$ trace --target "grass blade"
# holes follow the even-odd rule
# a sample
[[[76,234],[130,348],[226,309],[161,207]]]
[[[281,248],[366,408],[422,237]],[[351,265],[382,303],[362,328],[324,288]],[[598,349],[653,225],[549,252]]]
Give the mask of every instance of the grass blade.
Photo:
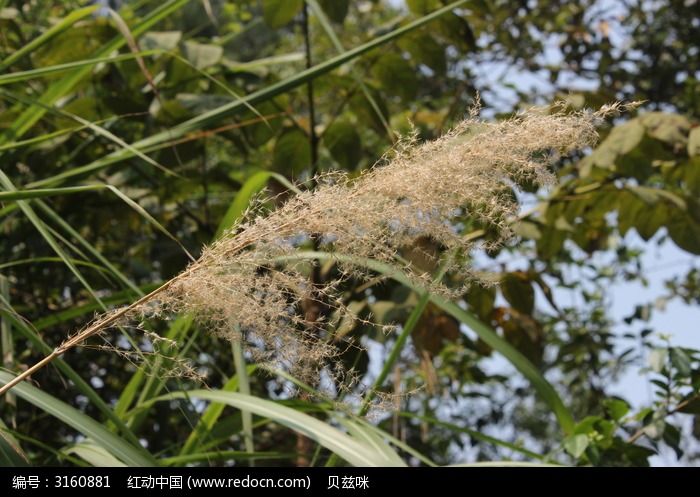
[[[115,457],[103,447],[96,444],[90,440],[75,445],[63,450],[63,453],[68,455],[75,454],[89,463],[94,467],[122,467],[126,466],[124,463]]]
[[[313,417],[272,401],[237,393],[218,390],[194,390],[185,392],[175,392],[161,397],[156,400],[166,400],[190,398],[196,398],[226,404],[242,410],[248,410],[259,416],[266,417],[314,440],[351,464],[358,466],[385,466],[387,462],[368,445]]]
[[[180,466],[192,463],[203,462],[227,462],[233,460],[237,461],[253,459],[258,460],[272,460],[291,459],[296,454],[273,452],[253,452],[253,453],[238,451],[228,450],[226,451],[221,451],[203,452],[176,456],[160,459],[159,461],[162,466]]]
[[[25,383],[17,385],[13,391],[20,397],[60,420],[91,439],[97,444],[118,459],[131,466],[157,466],[156,460],[141,447],[135,447],[108,430],[101,424],[74,408],[37,388]],[[13,379],[13,375],[0,371],[0,382],[4,384]]]
[[[86,66],[92,66],[103,63],[114,63],[141,57],[159,54],[163,53],[162,50],[147,50],[142,51],[137,54],[133,53],[87,59],[56,65],[37,68],[25,71],[21,71],[0,75],[0,85],[15,83],[43,77],[52,74]]]
[[[377,432],[370,430],[365,426],[353,420],[336,417],[337,421],[348,430],[349,433],[357,439],[363,441],[369,446],[378,454],[385,458],[387,466],[398,466],[396,467],[406,466],[405,462]]]
[[[22,450],[18,441],[12,434],[5,423],[0,419],[0,467],[25,467],[30,466],[29,460]]]

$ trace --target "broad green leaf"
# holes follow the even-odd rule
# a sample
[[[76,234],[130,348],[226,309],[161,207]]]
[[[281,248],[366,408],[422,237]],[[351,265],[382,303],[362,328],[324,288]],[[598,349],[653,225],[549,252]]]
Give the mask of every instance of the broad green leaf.
[[[12,391],[18,396],[65,423],[92,440],[98,445],[115,457],[130,466],[157,466],[156,460],[142,447],[135,447],[108,430],[101,424],[74,408],[37,388],[26,383],[20,383]],[[0,370],[0,381],[4,384],[13,379],[13,375]]]
[[[389,53],[382,56],[374,65],[372,71],[373,76],[379,80],[382,89],[386,94],[399,96],[405,101],[410,101],[415,97],[418,87],[418,80],[414,69],[401,55],[394,53]]]
[[[577,434],[569,437],[565,440],[564,445],[565,450],[576,459],[580,458],[583,454],[588,446],[590,442],[588,435],[582,434]]]
[[[625,187],[647,203],[652,205],[662,199],[667,200],[677,208],[684,211],[687,209],[687,204],[681,197],[667,190],[660,188],[655,188],[643,186],[629,185]]]
[[[441,45],[428,33],[419,32],[403,38],[398,43],[400,47],[408,51],[415,62],[425,65],[433,70],[438,74],[445,74],[447,67],[447,62],[445,52],[445,48]]]
[[[182,31],[149,31],[140,38],[139,44],[142,49],[147,50],[153,50],[155,49],[168,51],[173,50],[176,48],[182,37]]]
[[[0,63],[0,72],[5,70],[9,66],[27,55],[34,53],[37,49],[50,41],[59,34],[68,29],[80,20],[88,16],[92,15],[99,6],[97,5],[93,5],[73,11],[68,15],[46,31],[41,35],[28,43],[24,44],[21,48],[15,51]]]
[[[700,255],[700,223],[696,222],[695,219],[688,214],[673,216],[666,225],[670,237],[679,247],[693,254]]]
[[[608,136],[596,149],[591,155],[591,159],[596,166],[601,168],[612,169],[618,157],[628,153],[638,146],[644,136],[646,130],[644,126],[636,120],[632,120],[613,128],[611,132]]]
[[[332,124],[323,134],[323,142],[333,158],[343,169],[350,170],[356,169],[362,156],[361,140],[355,125],[347,121],[339,120]]]
[[[692,360],[688,354],[680,347],[672,347],[669,352],[670,352],[670,359],[672,364],[681,375],[686,377],[690,375],[692,370]]]
[[[311,165],[311,148],[308,136],[299,129],[294,128],[285,131],[276,140],[273,152],[273,168],[288,175],[296,175],[300,173]]]
[[[32,53],[32,61],[35,67],[49,66],[66,63],[88,58],[97,51],[113,37],[115,33],[114,29],[107,23],[97,20],[89,21],[75,25],[56,36],[52,40]]]
[[[318,0],[321,6],[328,17],[334,22],[340,24],[343,22],[348,12],[350,0]]]
[[[620,420],[629,412],[630,408],[629,404],[623,400],[611,398],[612,399],[607,399],[604,403],[606,410],[609,414],[612,419],[616,421]]]
[[[653,138],[672,145],[681,144],[685,144],[691,125],[690,121],[686,117],[679,114],[660,112],[648,112],[637,118],[642,125],[647,129],[647,133]]]
[[[700,398],[697,395],[685,400],[680,408],[678,408],[678,412],[689,414],[700,415]]]
[[[501,290],[504,297],[516,310],[529,315],[533,313],[535,301],[535,295],[532,283],[525,273],[520,271],[506,273],[501,280]]]
[[[188,41],[184,43],[184,52],[187,59],[196,69],[202,70],[215,65],[220,62],[223,54],[223,49],[220,45],[207,44],[203,44],[192,41]]]
[[[272,28],[279,28],[290,22],[301,10],[303,6],[304,0],[263,0],[263,16],[266,23]]]

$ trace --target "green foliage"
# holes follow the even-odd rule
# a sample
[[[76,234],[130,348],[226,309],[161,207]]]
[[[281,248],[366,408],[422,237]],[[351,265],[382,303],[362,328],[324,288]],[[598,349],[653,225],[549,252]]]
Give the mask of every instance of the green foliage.
[[[616,99],[645,101],[639,109],[601,126],[602,142],[589,153],[559,161],[554,188],[527,196],[536,206],[509,222],[519,242],[499,249],[466,205],[453,227],[466,237],[487,242],[480,254],[449,254],[499,285],[473,287],[452,299],[428,292],[388,265],[363,260],[371,279],[348,278],[340,289],[342,304],[380,325],[402,324],[401,333],[388,335],[364,321],[337,323],[327,301],[318,311],[326,324],[375,347],[384,357],[378,366],[363,352],[337,344],[341,360],[373,386],[370,393],[359,391],[363,412],[374,406],[371,398],[389,398],[393,417],[379,409],[368,424],[331,400],[320,384],[303,385],[279,372],[264,372],[250,353],[238,354],[189,316],[142,323],[145,333],[118,329],[75,350],[32,377],[34,384],[20,383],[0,404],[0,465],[57,464],[201,465],[227,463],[401,465],[413,460],[425,465],[507,460],[586,465],[648,465],[653,455],[672,453],[686,463],[698,462],[693,448],[700,436],[700,352],[679,346],[653,328],[649,318],[666,301],[700,304],[700,280],[696,258],[687,271],[668,281],[655,303],[640,302],[620,323],[610,312],[610,288],[620,282],[646,283],[642,255],[659,243],[673,244],[693,258],[700,253],[700,85],[693,70],[700,62],[692,41],[700,37],[691,1],[666,0],[649,16],[640,5],[628,5],[623,16],[606,17],[594,2],[443,2],[432,0],[353,2],[342,0],[273,0],[233,2],[170,0],[160,3],[126,2],[120,13],[129,30],[77,2],[30,2],[20,16],[12,0],[0,18],[0,206],[1,240],[0,315],[3,369],[16,373],[36,362],[100,311],[132,302],[187,267],[189,257],[233,226],[251,204],[263,213],[311,184],[295,185],[315,171],[342,170],[356,176],[395,144],[396,132],[416,128],[419,140],[435,138],[461,119],[479,89],[484,110],[498,118],[523,106],[564,96],[570,108],[595,107]],[[300,260],[316,286],[331,280],[342,254],[327,254],[310,242]],[[647,402],[611,394],[622,373],[638,370],[643,361],[653,397]],[[482,73],[496,74],[494,62],[550,81],[530,91],[495,77],[484,85]],[[427,242],[401,255],[434,274],[442,249]],[[561,40],[561,62],[553,65],[542,54],[549,36]],[[584,75],[596,90],[571,93],[566,75]],[[190,363],[213,390],[175,371]],[[311,438],[304,454],[289,430]],[[610,33],[624,29],[626,46],[621,50]],[[463,283],[449,273],[439,277],[454,289]],[[174,342],[154,345],[151,332]],[[303,37],[306,7],[309,39]],[[493,355],[507,359],[493,368]],[[203,4],[213,8],[215,25]],[[291,386],[305,394],[290,397]]]
[[[264,0],[263,5],[263,16],[267,24],[272,28],[279,28],[290,22],[300,11],[304,3],[304,0]]]

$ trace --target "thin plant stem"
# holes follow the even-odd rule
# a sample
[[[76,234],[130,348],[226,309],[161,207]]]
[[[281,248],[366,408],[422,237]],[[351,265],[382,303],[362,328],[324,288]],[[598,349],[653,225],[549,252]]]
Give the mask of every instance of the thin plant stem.
[[[247,372],[245,358],[241,341],[232,341],[232,352],[236,373],[238,377],[238,389],[240,393],[247,395],[251,394],[248,374]],[[253,433],[253,427],[252,412],[245,410],[241,411],[243,430],[244,442],[245,448],[247,453],[251,454],[255,452]],[[255,459],[250,459],[250,465],[255,467]]]

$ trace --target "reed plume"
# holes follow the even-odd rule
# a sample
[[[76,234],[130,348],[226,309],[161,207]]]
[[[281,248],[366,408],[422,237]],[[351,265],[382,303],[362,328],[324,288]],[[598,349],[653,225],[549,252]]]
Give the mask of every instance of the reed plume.
[[[346,258],[338,266],[337,277],[322,284],[312,285],[301,263],[289,262],[289,256],[308,246],[311,241],[324,250],[397,264],[397,254],[417,239],[427,238],[446,250],[469,252],[476,241],[463,236],[455,220],[466,217],[476,220],[496,234],[499,243],[511,237],[508,221],[519,209],[511,193],[513,186],[526,179],[544,185],[554,180],[547,167],[561,155],[592,145],[598,137],[594,126],[601,117],[618,109],[614,104],[595,112],[566,113],[559,107],[532,109],[500,122],[484,122],[476,117],[476,110],[444,136],[419,145],[414,134],[404,139],[379,163],[354,180],[340,173],[317,177],[317,187],[294,196],[271,213],[251,207],[237,225],[209,247],[185,271],[130,306],[107,313],[57,347],[54,353],[1,389],[0,393],[64,352],[112,326],[131,320],[175,313],[191,313],[205,327],[220,336],[245,342],[258,360],[284,368],[303,380],[318,377],[320,370],[331,364],[339,349],[334,342],[332,326],[322,319],[308,320],[302,309],[304,301],[318,301],[335,310],[335,315],[351,315],[339,298],[338,285],[344,278],[365,272]],[[407,265],[402,268],[413,278],[431,286],[431,291],[448,292],[447,288],[431,281],[420,269]],[[476,277],[468,269],[455,263],[446,269],[461,273],[465,282],[473,282]]]

